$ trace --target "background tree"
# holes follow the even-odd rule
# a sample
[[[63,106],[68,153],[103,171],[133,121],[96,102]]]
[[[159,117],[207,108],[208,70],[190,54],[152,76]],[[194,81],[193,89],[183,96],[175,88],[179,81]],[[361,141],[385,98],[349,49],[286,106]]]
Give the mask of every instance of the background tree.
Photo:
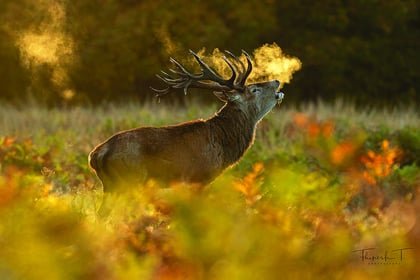
[[[353,101],[361,105],[387,105],[420,103],[418,51],[420,44],[419,3],[414,0],[364,1],[360,0],[350,1],[325,0],[321,1],[297,0],[274,1],[270,0],[227,1],[153,0],[94,0],[90,1],[16,0],[0,2],[0,98],[19,100],[29,93],[36,98],[52,103],[68,100],[80,102],[88,100],[94,102],[136,96],[142,98],[151,94],[148,86],[159,83],[154,75],[167,66],[169,56],[174,56],[184,62],[188,49],[199,50],[205,47],[210,52],[215,48],[228,49],[238,54],[241,49],[251,51],[265,43],[277,43],[286,53],[300,58],[303,64],[302,70],[296,73],[293,82],[286,87],[288,102],[299,102],[321,98],[330,101],[340,98]]]
[[[303,68],[297,75],[290,87],[291,95],[297,99],[311,99],[322,98],[331,101],[337,97],[354,100],[359,104],[387,104],[420,102],[419,84],[420,72],[416,51],[420,46],[419,6],[417,1],[364,1],[360,0],[352,1],[345,1],[325,0],[316,2],[303,0],[298,1],[278,1],[277,7],[280,20],[277,37],[280,45],[288,52],[292,52],[302,60]]]

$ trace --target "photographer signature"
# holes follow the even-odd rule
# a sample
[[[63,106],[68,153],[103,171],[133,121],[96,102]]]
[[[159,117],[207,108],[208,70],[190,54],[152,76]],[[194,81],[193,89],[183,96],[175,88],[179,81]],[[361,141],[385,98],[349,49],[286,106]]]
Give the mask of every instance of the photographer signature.
[[[413,248],[401,248],[390,250],[385,250],[379,253],[377,248],[362,248],[364,249],[353,250],[353,252],[359,254],[360,258],[363,262],[367,262],[369,264],[401,264],[406,256],[405,251],[415,249]]]

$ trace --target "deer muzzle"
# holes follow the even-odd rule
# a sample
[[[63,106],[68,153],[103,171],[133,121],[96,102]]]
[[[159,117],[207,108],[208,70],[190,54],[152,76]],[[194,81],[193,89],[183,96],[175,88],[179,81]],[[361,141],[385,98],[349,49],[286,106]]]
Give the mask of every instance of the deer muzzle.
[[[278,103],[281,103],[284,97],[284,93],[280,91],[280,85],[281,85],[280,81],[276,80],[273,81],[275,82],[277,87],[277,91],[275,93],[275,97],[278,101]]]
[[[276,92],[275,95],[275,96],[278,101],[282,101],[282,100],[284,97],[284,93],[279,91],[280,92]]]

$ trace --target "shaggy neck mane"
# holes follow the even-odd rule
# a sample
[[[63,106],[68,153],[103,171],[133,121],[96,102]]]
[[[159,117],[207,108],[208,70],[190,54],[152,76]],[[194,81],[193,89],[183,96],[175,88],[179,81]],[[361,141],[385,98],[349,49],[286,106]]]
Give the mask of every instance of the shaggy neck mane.
[[[232,103],[227,103],[220,111],[215,114],[215,116],[207,121],[214,143],[221,145],[223,152],[223,161],[226,166],[236,162],[239,160],[252,143],[254,138],[256,122],[250,118],[237,106]]]

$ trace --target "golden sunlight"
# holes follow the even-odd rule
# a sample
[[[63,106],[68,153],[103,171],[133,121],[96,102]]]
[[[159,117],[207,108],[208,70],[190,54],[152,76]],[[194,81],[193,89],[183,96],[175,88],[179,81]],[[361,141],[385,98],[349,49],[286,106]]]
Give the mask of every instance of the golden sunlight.
[[[45,19],[41,23],[36,26],[32,26],[18,36],[16,43],[20,50],[21,62],[25,67],[32,71],[35,71],[35,67],[47,64],[51,68],[52,72],[50,79],[52,83],[62,92],[61,95],[64,99],[72,99],[75,94],[69,87],[67,66],[73,62],[74,41],[63,32],[63,23],[65,19],[65,11],[62,3],[46,0],[44,1],[39,1],[36,7]]]
[[[298,58],[285,55],[279,46],[275,43],[271,44],[266,44],[254,50],[252,57],[253,61],[253,71],[247,81],[249,83],[254,83],[277,79],[281,82],[282,85],[291,81],[293,73],[301,69],[302,63]],[[224,54],[219,49],[215,49],[211,55],[205,55],[205,49],[198,51],[198,55],[204,58],[217,72],[227,76],[231,76],[231,71],[226,63],[221,58]],[[245,63],[245,58],[243,54],[240,59]],[[193,58],[189,59],[192,63]]]
[[[18,43],[19,46],[23,55],[23,61],[26,67],[32,63],[37,64],[41,64],[45,63],[54,65],[60,62],[60,55],[66,54],[69,55],[72,53],[71,41],[65,38],[62,34],[58,33],[43,33],[41,34],[27,33],[22,35]]]

